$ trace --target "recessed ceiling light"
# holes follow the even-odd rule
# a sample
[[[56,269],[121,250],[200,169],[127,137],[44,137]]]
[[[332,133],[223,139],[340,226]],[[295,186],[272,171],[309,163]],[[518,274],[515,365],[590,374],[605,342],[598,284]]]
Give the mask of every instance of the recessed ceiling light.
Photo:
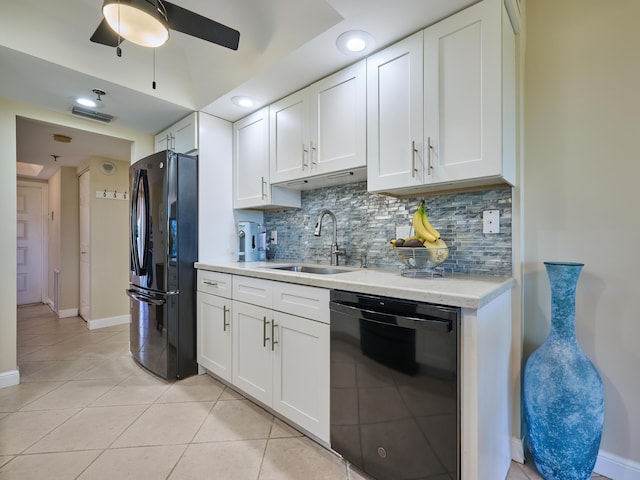
[[[250,108],[254,106],[255,102],[252,98],[244,96],[235,96],[231,98],[232,103],[233,103],[238,106],[245,108]]]
[[[339,36],[336,42],[337,48],[343,53],[349,55],[362,55],[371,52],[374,48],[375,42],[371,34],[367,32],[358,30],[352,30],[343,33]]]
[[[86,98],[82,97],[84,98],[77,98],[76,101],[77,104],[87,107],[92,107],[92,108],[97,106],[96,102],[93,100]]]

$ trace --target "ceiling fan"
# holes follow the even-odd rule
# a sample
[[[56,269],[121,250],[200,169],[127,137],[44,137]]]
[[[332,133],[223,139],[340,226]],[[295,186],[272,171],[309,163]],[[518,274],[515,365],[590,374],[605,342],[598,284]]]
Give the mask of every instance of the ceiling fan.
[[[238,50],[240,32],[234,29],[164,0],[105,0],[102,7],[103,19],[91,37],[92,42],[114,47],[118,47],[123,40],[128,40],[143,46],[154,47],[162,45],[168,38],[168,33],[170,29],[220,45],[233,50]]]

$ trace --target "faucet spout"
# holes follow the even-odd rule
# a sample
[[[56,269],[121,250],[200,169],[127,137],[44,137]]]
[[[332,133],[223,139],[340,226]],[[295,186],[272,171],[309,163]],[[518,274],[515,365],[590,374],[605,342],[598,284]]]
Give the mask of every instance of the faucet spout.
[[[314,236],[320,236],[321,232],[322,222],[325,215],[329,215],[331,217],[333,224],[333,235],[331,247],[331,256],[330,265],[334,266],[338,266],[338,256],[345,252],[338,250],[337,239],[337,223],[336,218],[334,213],[327,209],[322,209],[318,216],[316,225],[314,231]]]

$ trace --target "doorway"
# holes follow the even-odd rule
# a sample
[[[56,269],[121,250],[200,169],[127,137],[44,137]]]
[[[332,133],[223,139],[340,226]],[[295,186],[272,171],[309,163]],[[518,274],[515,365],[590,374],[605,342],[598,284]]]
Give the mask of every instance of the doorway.
[[[37,182],[17,181],[17,218],[16,241],[17,285],[17,305],[24,305],[38,303],[46,303],[48,286],[46,277],[47,251],[46,247],[48,238],[47,219],[48,188],[47,184]]]

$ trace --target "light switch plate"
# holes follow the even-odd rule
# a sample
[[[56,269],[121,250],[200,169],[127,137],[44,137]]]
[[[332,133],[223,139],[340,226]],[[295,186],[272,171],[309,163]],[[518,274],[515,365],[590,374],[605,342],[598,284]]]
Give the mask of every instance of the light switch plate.
[[[492,233],[500,233],[500,214],[499,210],[484,210],[483,213],[483,234]]]
[[[270,243],[273,245],[277,245],[278,241],[278,238],[277,231],[271,231]]]
[[[411,234],[411,226],[396,226],[396,237],[394,238],[400,238],[407,239]]]

